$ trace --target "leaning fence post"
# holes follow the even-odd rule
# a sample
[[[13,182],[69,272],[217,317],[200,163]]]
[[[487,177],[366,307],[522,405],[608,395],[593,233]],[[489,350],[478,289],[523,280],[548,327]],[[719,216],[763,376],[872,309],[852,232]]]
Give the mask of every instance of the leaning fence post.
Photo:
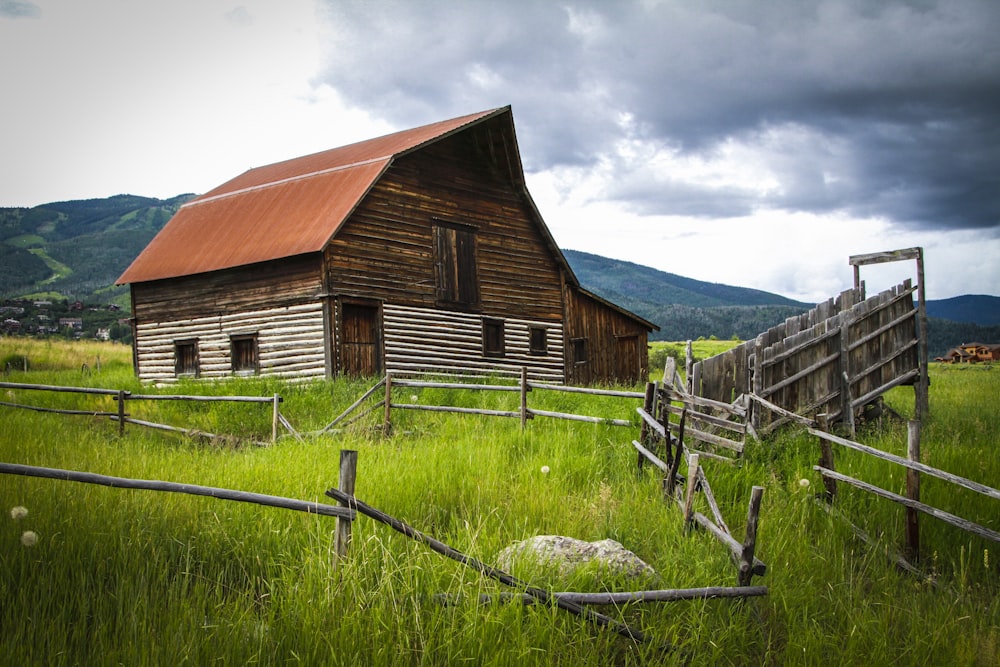
[[[687,340],[685,351],[686,355],[685,370],[686,385],[688,393],[695,394],[696,392],[693,383],[692,373],[694,361],[693,348],[692,340]]]
[[[915,561],[919,556],[919,513],[915,508],[906,507],[906,535],[908,556]],[[908,427],[907,458],[911,461],[920,463],[920,422],[915,420],[909,420]],[[920,498],[920,473],[916,470],[907,468],[907,498],[919,502]]]
[[[686,495],[686,499],[684,507],[684,519],[686,528],[692,523],[695,488],[698,480],[699,454],[695,453],[688,458],[688,473]]]
[[[387,437],[391,434],[391,403],[392,381],[392,374],[387,372],[385,380],[384,420],[383,427],[383,435]]]
[[[124,390],[119,390],[117,398],[118,424],[119,436],[123,436],[125,428],[125,397],[127,392]]]
[[[742,546],[739,567],[738,581],[740,586],[749,586],[753,575],[753,564],[755,552],[758,518],[764,488],[759,486],[753,486],[749,505],[745,539]]]
[[[827,439],[820,437],[819,439],[821,452],[819,462],[819,466],[828,470],[834,470],[834,459],[832,445]],[[830,503],[835,499],[837,490],[837,485],[835,480],[826,476],[822,476],[823,483],[825,488],[825,500]],[[819,413],[816,417],[820,430],[826,433],[828,432],[828,415]]]
[[[358,452],[355,450],[341,450],[338,489],[349,496],[354,497]],[[342,559],[347,556],[352,534],[352,519],[337,517],[335,531],[335,559]],[[341,507],[350,507],[350,502],[338,501]]]
[[[647,382],[643,407],[644,412],[655,418],[654,411],[655,383]],[[651,437],[650,432],[650,428],[644,418],[641,423],[640,434],[640,441],[649,451],[654,451],[650,444]],[[641,474],[644,466],[645,456],[640,452],[637,459],[638,473]]]

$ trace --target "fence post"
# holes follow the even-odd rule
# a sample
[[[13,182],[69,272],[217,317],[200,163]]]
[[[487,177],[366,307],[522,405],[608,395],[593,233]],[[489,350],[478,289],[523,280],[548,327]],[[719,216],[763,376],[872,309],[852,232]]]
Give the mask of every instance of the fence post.
[[[745,539],[742,546],[739,566],[738,583],[742,586],[749,586],[753,575],[753,565],[759,512],[764,489],[760,486],[753,486],[751,498],[749,505]]]
[[[907,506],[906,511],[906,539],[908,556],[914,560],[919,558],[919,512]],[[909,420],[908,426],[907,458],[914,462],[920,462],[920,422],[915,420]],[[920,473],[916,470],[907,468],[907,498],[920,502]]]
[[[355,488],[356,469],[358,454],[357,450],[341,450],[338,489],[344,493],[353,497]],[[347,556],[352,534],[352,521],[347,518],[337,517],[335,531],[335,559],[342,559]],[[350,507],[349,502],[339,501],[340,507]]]
[[[280,396],[274,393],[273,398],[272,427],[272,434],[271,441],[272,445],[276,443],[278,435],[279,409]]]
[[[684,507],[684,518],[686,527],[691,525],[693,513],[693,508],[695,489],[697,485],[699,462],[699,455],[695,453],[688,458],[688,471],[686,495],[686,499]]]
[[[693,380],[692,375],[694,360],[692,341],[688,340],[686,344],[686,352],[685,375],[688,394],[694,394],[695,390],[693,386]]]
[[[851,437],[855,437],[856,429],[853,408],[853,401],[850,356],[850,326],[855,318],[849,317],[850,311],[839,313],[841,320],[839,335],[840,339],[841,400],[841,407],[843,423],[847,425]]]
[[[383,429],[383,434],[386,438],[391,435],[391,403],[392,381],[392,374],[387,372],[385,382],[384,418]]]
[[[819,437],[821,452],[819,462],[820,467],[830,470],[834,470],[834,461],[832,445],[826,438]],[[836,480],[822,475],[823,482],[825,489],[825,500],[829,503],[835,499],[837,490]],[[828,433],[828,415],[819,413],[816,417],[820,429],[824,432]]]
[[[124,435],[125,427],[125,397],[127,392],[123,390],[119,390],[117,397],[118,425],[119,435],[120,437]]]
[[[522,365],[520,372],[520,416],[521,430],[524,431],[526,426],[528,414],[527,401],[528,383],[527,376],[527,367]]]
[[[654,400],[656,387],[655,383],[648,382],[645,391],[643,409],[646,413],[654,417]],[[640,436],[640,441],[644,446],[651,451],[655,451],[650,445],[651,436],[649,426],[644,418],[641,423]],[[638,455],[638,473],[641,475],[646,457],[640,452]]]

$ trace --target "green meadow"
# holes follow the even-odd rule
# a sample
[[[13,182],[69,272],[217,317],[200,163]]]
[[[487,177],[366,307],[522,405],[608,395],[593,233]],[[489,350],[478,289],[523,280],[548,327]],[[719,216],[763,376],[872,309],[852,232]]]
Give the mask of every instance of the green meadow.
[[[478,596],[512,590],[361,515],[347,559],[333,559],[334,519],[247,503],[0,474],[0,665],[304,664],[327,665],[831,665],[1000,665],[1000,546],[922,515],[918,577],[899,571],[886,557],[885,548],[903,549],[905,510],[889,502],[842,486],[836,509],[878,541],[873,547],[858,541],[851,527],[818,506],[818,440],[794,427],[761,442],[750,441],[741,465],[702,461],[732,533],[742,539],[751,486],[765,487],[756,549],[768,572],[752,582],[769,588],[765,597],[594,607],[598,611],[645,633],[641,644],[552,606],[480,601]],[[631,440],[638,438],[637,400],[535,391],[530,407],[631,420],[631,428],[536,418],[522,431],[518,419],[394,410],[392,436],[383,436],[379,409],[334,432],[297,439],[286,434],[272,447],[251,444],[271,439],[271,407],[236,403],[129,402],[134,417],[237,438],[191,438],[129,424],[123,436],[107,417],[53,414],[0,405],[0,462],[226,488],[334,504],[323,492],[337,484],[340,449],[359,451],[356,497],[487,564],[509,543],[544,534],[619,541],[657,570],[652,580],[607,579],[587,568],[567,578],[524,562],[512,574],[557,592],[736,586],[736,568],[727,550],[702,530],[686,530],[678,507],[664,502],[654,467],[638,472]],[[0,338],[0,365],[4,382],[101,387],[148,393],[282,395],[281,412],[300,433],[319,431],[366,391],[375,380],[288,383],[266,378],[144,387],[132,375],[129,348],[120,345]],[[992,367],[932,366],[929,414],[922,431],[923,462],[997,488],[999,484],[1000,370]],[[924,476],[923,501],[1000,531],[1000,502]],[[517,394],[400,388],[403,402],[516,410]],[[66,409],[114,411],[111,398],[3,388],[0,402]],[[837,470],[904,494],[905,472],[852,451],[836,450]],[[858,441],[905,456],[906,423],[887,419],[862,426]],[[886,402],[906,419],[913,415],[913,390],[893,389]]]

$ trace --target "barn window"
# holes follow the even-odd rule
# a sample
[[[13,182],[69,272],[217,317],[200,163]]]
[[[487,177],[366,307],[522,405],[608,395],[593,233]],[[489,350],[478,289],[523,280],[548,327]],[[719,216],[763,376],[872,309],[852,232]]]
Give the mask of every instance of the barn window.
[[[199,373],[198,345],[197,340],[185,340],[181,341],[176,341],[174,345],[175,367],[175,376],[179,377],[184,376],[191,376],[198,377]]]
[[[589,361],[588,356],[588,351],[587,340],[584,338],[574,338],[572,342],[573,360],[575,364],[580,365],[585,364]]]
[[[505,356],[504,324],[502,320],[489,319],[483,319],[483,352],[484,356]]]
[[[545,355],[548,353],[547,342],[547,330],[542,327],[529,327],[529,354],[534,355]]]
[[[479,304],[479,286],[476,256],[476,240],[474,228],[457,225],[439,225],[434,226],[434,253],[437,293],[439,303],[470,307]]]
[[[250,334],[246,335],[237,335],[231,336],[231,359],[232,371],[237,374],[247,375],[257,373],[259,367],[258,362],[258,347],[256,334]]]

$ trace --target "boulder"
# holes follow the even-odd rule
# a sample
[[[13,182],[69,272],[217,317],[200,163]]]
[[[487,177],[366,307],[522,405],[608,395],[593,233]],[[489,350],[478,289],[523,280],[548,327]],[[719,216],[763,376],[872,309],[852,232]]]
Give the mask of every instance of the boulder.
[[[565,536],[541,535],[507,546],[497,555],[497,565],[509,573],[518,561],[528,561],[555,570],[559,576],[570,576],[579,568],[595,569],[612,576],[622,575],[632,578],[646,578],[655,577],[655,570],[618,542],[610,539],[588,542]]]

